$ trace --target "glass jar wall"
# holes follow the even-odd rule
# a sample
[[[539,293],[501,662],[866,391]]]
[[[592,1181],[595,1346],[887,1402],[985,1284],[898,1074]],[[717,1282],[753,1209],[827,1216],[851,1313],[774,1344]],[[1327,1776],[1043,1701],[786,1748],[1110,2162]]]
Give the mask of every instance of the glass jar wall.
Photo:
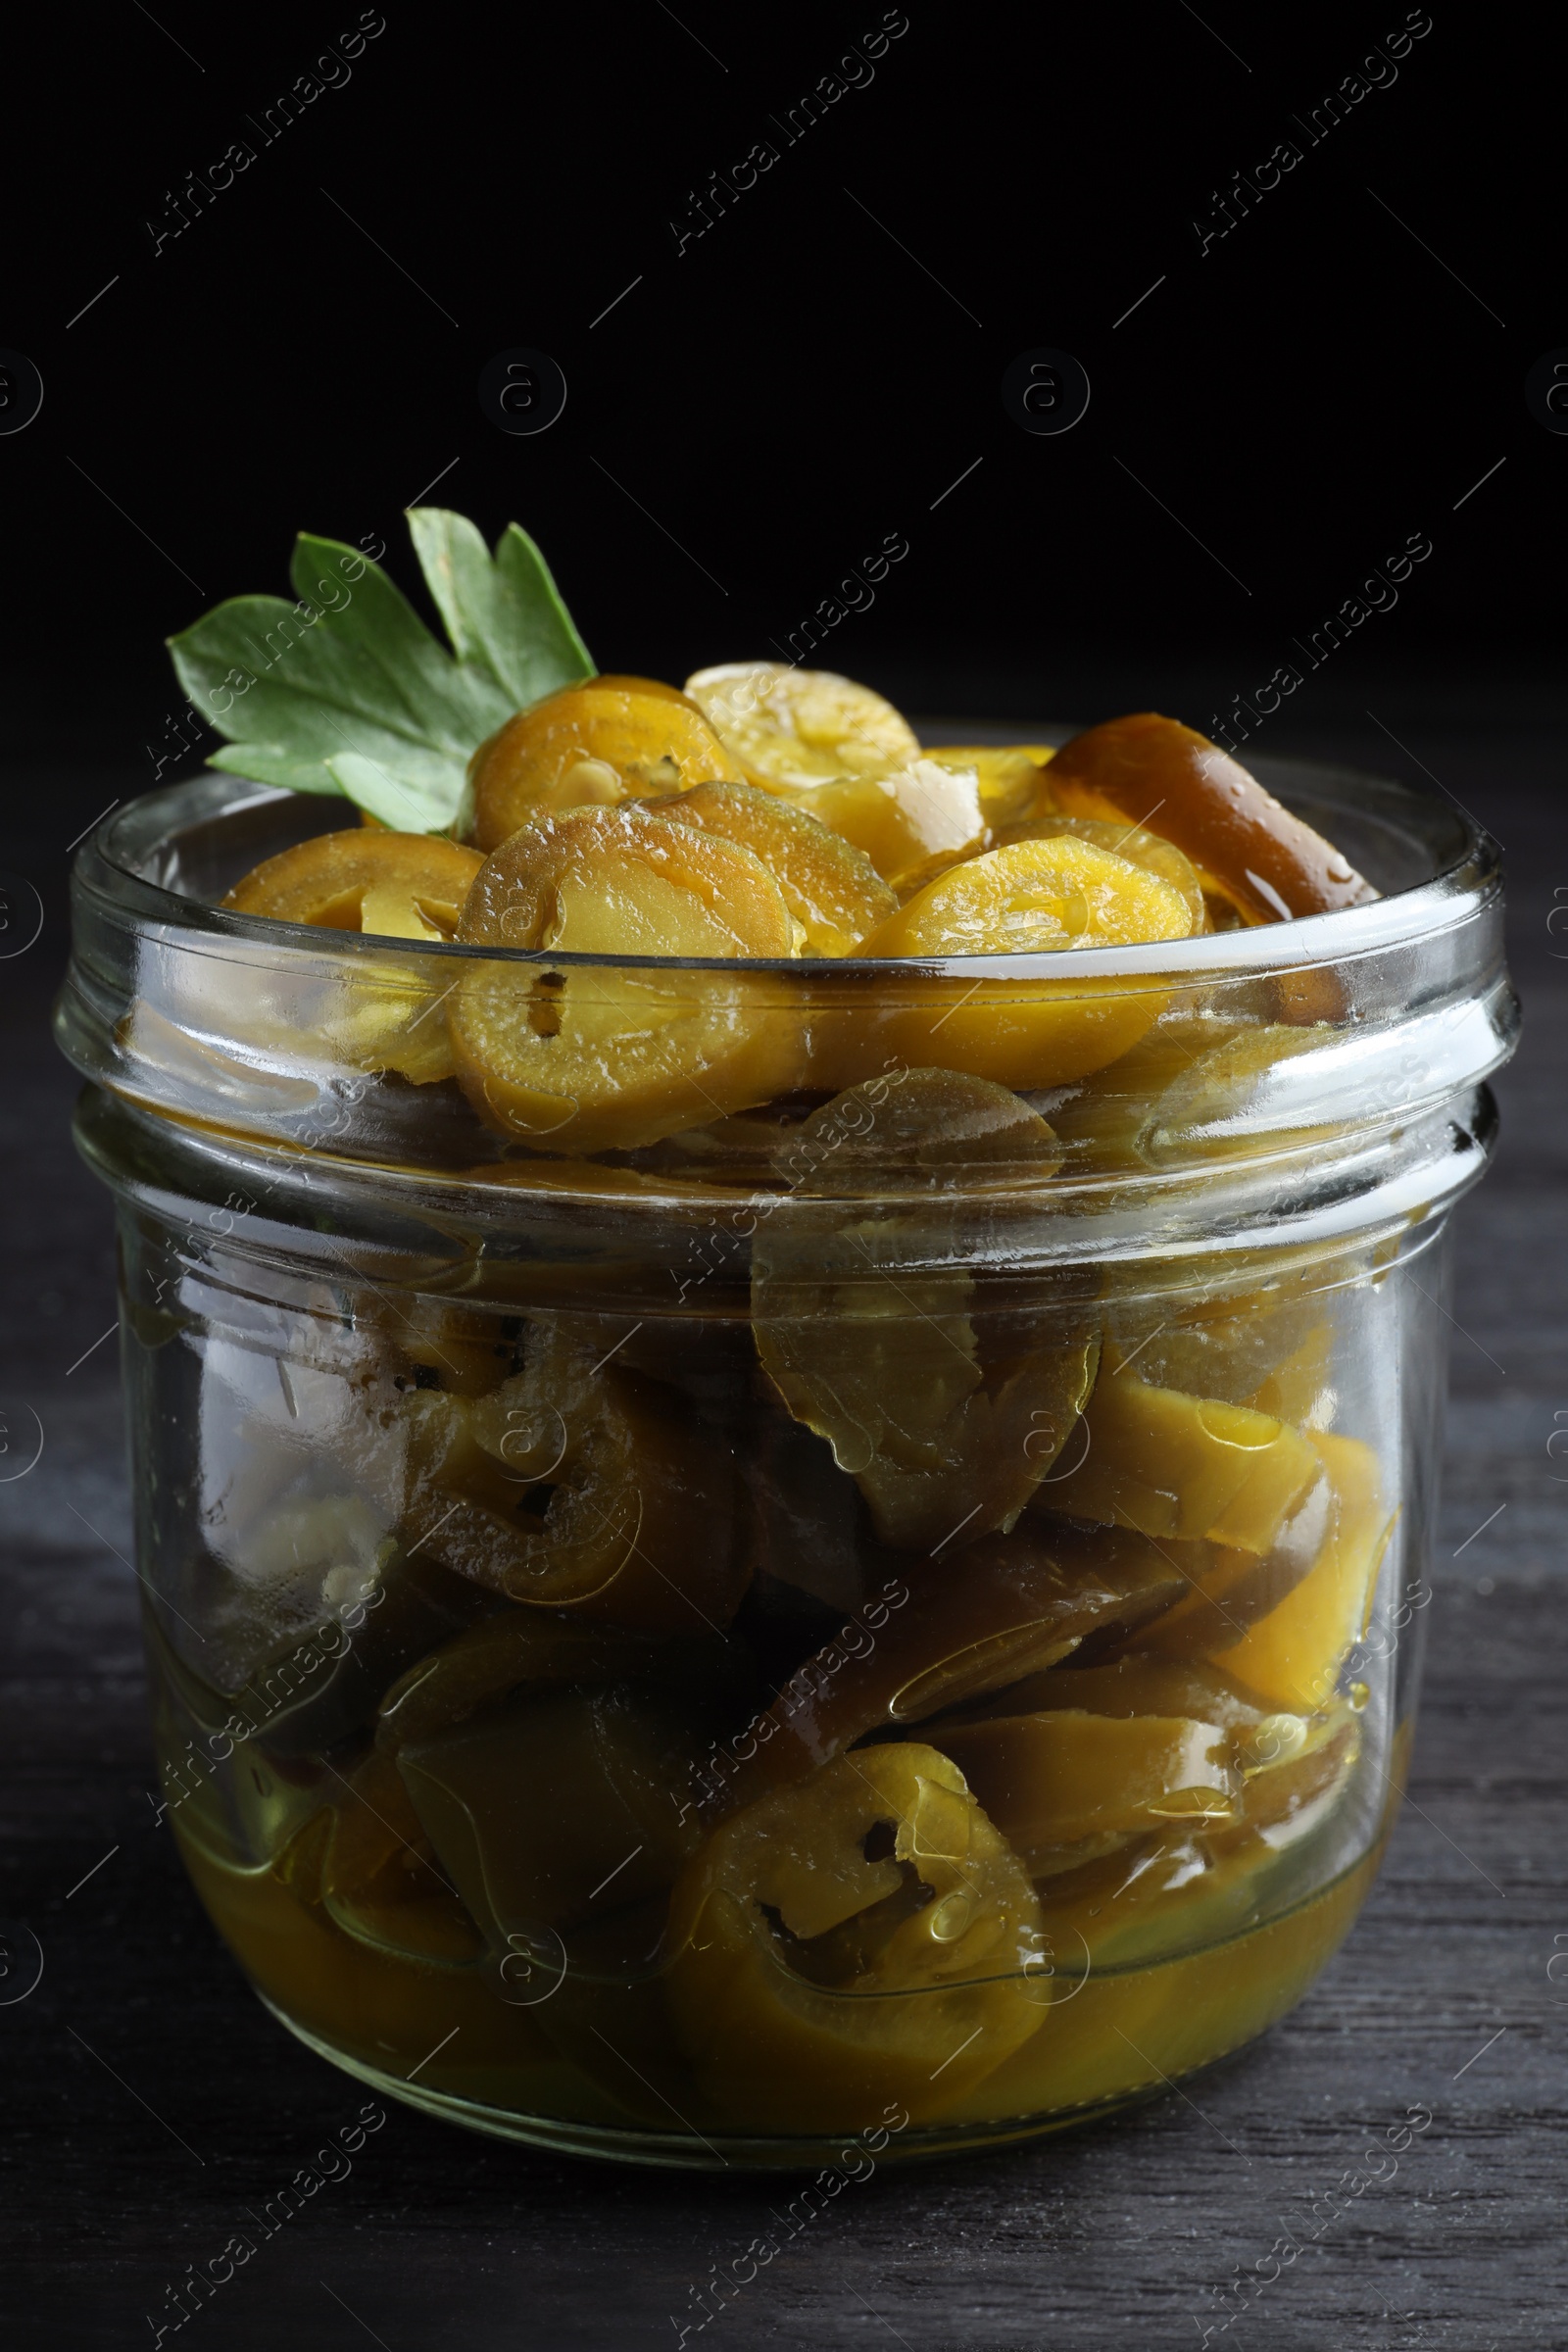
[[[1150,949],[901,964],[705,966],[409,947],[247,920],[201,904],[320,812],[219,778],[149,797],[84,853],[61,1039],[85,1077],[81,1146],[118,1194],[138,1544],[167,1814],[206,1906],[263,1998],[312,2046],[388,2091],[495,2132],[655,2163],[808,2163],[849,2132],[889,2132],[888,2155],[992,2143],[1095,2113],[1189,2073],[1258,2033],[1300,1996],[1348,1930],[1370,1882],[1407,1760],[1442,1396],[1445,1220],[1490,1149],[1486,1079],[1513,1040],[1493,858],[1456,818],[1388,784],[1264,767],[1264,780],[1343,846],[1388,895],[1339,914]],[[692,1102],[650,1139],[563,1149],[464,1090],[447,1051],[453,994],[475,989],[576,1037],[701,1039]]]

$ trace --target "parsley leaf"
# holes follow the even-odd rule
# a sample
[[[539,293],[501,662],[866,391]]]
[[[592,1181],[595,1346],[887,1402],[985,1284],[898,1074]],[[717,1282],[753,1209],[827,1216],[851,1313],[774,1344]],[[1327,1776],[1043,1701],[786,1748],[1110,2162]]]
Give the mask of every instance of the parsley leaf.
[[[508,697],[510,710],[521,709],[560,686],[594,673],[594,663],[564,607],[537,546],[516,522],[508,525],[491,558],[476,527],[464,515],[437,508],[410,511],[410,531],[427,583],[460,662],[486,672]]]
[[[490,556],[471,521],[439,509],[419,509],[409,513],[410,534],[456,653],[439,644],[387,575],[352,547],[301,533],[290,567],[297,603],[264,595],[231,598],[169,643],[185,695],[228,740],[209,763],[251,779],[302,791],[345,796],[397,830],[449,830],[462,806],[468,756],[515,710],[594,671],[534,542],[513,523]]]

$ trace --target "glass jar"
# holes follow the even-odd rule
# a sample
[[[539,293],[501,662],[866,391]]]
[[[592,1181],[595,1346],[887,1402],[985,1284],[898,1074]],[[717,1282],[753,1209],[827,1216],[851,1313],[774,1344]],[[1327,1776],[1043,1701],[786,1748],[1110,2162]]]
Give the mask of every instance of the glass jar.
[[[1146,2096],[1248,2041],[1298,2001],[1347,1933],[1374,1874],[1408,1760],[1445,1377],[1445,1223],[1491,1151],[1490,1073],[1515,1038],[1494,849],[1449,808],[1374,778],[1260,761],[1264,782],[1341,846],[1386,895],[1353,910],[1156,946],[920,963],[680,964],[405,944],[239,917],[212,904],[245,869],[323,825],[321,804],[208,774],[113,815],[79,855],[60,1042],[84,1078],[79,1144],[117,1195],[137,1543],[167,1817],[210,1914],[261,1996],[303,2041],[381,2091],[499,2135],[654,2164],[817,2164],[855,2133],[894,2157],[998,2144]],[[454,1081],[452,1004],[476,988],[504,1017],[650,1080],[648,1131],[584,1127],[579,1098]]]

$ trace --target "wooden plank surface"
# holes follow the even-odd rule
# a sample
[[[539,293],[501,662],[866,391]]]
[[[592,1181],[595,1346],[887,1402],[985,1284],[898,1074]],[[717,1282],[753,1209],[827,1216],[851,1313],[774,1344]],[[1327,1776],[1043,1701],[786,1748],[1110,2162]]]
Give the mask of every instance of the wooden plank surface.
[[[1527,1045],[1501,1086],[1504,1137],[1496,1167],[1462,1215],[1445,1500],[1415,1778],[1384,1873],[1347,1948],[1299,2009],[1261,2043],[1177,2094],[1091,2130],[1002,2155],[853,2183],[699,2333],[692,2291],[760,2237],[780,2244],[793,2181],[651,2176],[527,2154],[395,2109],[340,2180],[262,2247],[191,2328],[241,2352],[382,2343],[389,2352],[674,2345],[678,2340],[813,2348],[903,2343],[913,2352],[1182,2345],[1408,2347],[1557,2346],[1568,2336],[1568,1595],[1562,1539],[1568,1467],[1545,1450],[1568,1417],[1568,1110],[1563,1086],[1568,943],[1546,927],[1567,864],[1553,738],[1543,730],[1414,732],[1400,734],[1507,843]],[[12,860],[45,895],[44,938],[8,971],[12,1048],[4,1106],[11,1268],[0,1300],[8,1463],[27,1458],[35,1412],[46,1439],[36,1469],[0,1487],[4,1586],[0,1906],[14,1956],[0,1989],[7,2253],[0,2305],[18,2342],[90,2348],[151,2343],[168,2285],[214,2255],[362,2104],[363,2091],[298,2047],[250,1998],[201,1915],[154,1811],[133,1604],[112,1340],[113,1278],[107,1202],[63,1142],[73,1084],[44,1042],[42,1020],[63,944],[64,844],[120,788],[109,770],[54,778]],[[1433,2117],[1386,2179],[1350,2193],[1372,2140],[1415,2108]],[[1234,2265],[1280,2271],[1222,2333]],[[1348,724],[1330,741],[1297,746],[1387,768],[1374,744]],[[43,1978],[19,2000],[32,1947],[42,1945]]]

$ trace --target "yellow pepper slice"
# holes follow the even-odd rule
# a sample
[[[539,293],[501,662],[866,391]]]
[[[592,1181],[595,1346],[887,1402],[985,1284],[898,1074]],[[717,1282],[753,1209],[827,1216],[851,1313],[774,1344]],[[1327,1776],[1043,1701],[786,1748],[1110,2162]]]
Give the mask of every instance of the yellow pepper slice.
[[[254,867],[227,895],[222,904],[242,913],[427,944],[451,940],[481,860],[475,852],[440,837],[362,828],[314,837]],[[455,1069],[439,1004],[441,990],[417,963],[359,957],[332,975],[329,999],[318,1012],[309,1051],[324,1042],[360,1069],[394,1072],[421,1085],[452,1077]]]
[[[667,1995],[678,2033],[712,2109],[757,2131],[849,2128],[896,2097],[916,2121],[937,2118],[1000,2066],[1039,2026],[1051,1988],[1041,1951],[1038,1903],[1023,1872],[947,1756],[913,1742],[861,1750],[827,1765],[805,1786],[765,1795],[717,1829],[678,1881],[670,1903]]]
[[[1256,1762],[1251,1736],[1264,1711],[1231,1680],[1208,1665],[1165,1656],[1141,1645],[1100,1664],[1033,1673],[1013,1685],[960,1710],[965,1723],[1065,1710],[1110,1717],[1153,1716],[1191,1719],[1222,1728],[1233,1740],[1232,1761],[1240,1772]]]
[[[1283,1063],[1334,1042],[1338,1033],[1324,1022],[1251,1025],[1199,1056],[1176,1075],[1152,1108],[1142,1143],[1144,1157],[1152,1165],[1190,1164],[1195,1158],[1217,1159],[1258,1150],[1261,1142],[1273,1136],[1276,1149],[1307,1145],[1335,1134],[1333,1123],[1303,1120],[1301,1088],[1292,1090]]]
[[[1055,1954],[1070,1977],[1075,1946],[1088,1958],[1152,1956],[1174,1938],[1222,1933],[1245,1923],[1257,1871],[1323,1824],[1344,1793],[1359,1748],[1359,1729],[1348,1701],[1315,1714],[1269,1712],[1214,1668],[1135,1651],[1100,1667],[1054,1667],[925,1729],[927,1738],[957,1761],[986,1809],[1035,1878]]]
[[[1312,1602],[1298,1602],[1282,1616],[1276,1634],[1290,1643],[1306,1642],[1305,1661],[1274,1667],[1282,1699],[1296,1706],[1311,1691],[1319,1708],[1332,1697],[1349,1637],[1340,1639],[1337,1597],[1343,1576],[1349,1592],[1368,1542],[1374,1552],[1372,1579],[1394,1522],[1376,1511],[1376,1471],[1363,1460],[1364,1448],[1343,1458],[1340,1449],[1359,1443],[1306,1432],[1323,1473],[1305,1492],[1265,1555],[1248,1548],[1202,1544],[1161,1547],[1182,1557],[1190,1578],[1188,1590],[1149,1632],[1149,1646],[1165,1657],[1226,1659],[1252,1630],[1272,1618],[1315,1573]],[[1320,1605],[1328,1609],[1325,1619],[1314,1623]]]
[[[1011,1847],[1032,1872],[1063,1848],[1109,1834],[1134,1834],[1167,1819],[1186,1823],[1230,1815],[1242,1784],[1230,1760],[1228,1733],[1215,1723],[1159,1715],[1111,1716],[1067,1708],[931,1729],[928,1736],[954,1760]]]
[[[448,1027],[460,1081],[478,1114],[495,1128],[559,1152],[633,1147],[767,1100],[794,1083],[802,1053],[797,1014],[757,977],[655,967],[569,969],[485,962],[466,969],[448,1003]],[[776,883],[750,850],[693,826],[676,826],[637,810],[582,808],[523,827],[487,860],[466,906],[459,936],[464,942],[611,957],[790,957],[794,949],[793,921]]]
[[[1308,1489],[1305,1500],[1284,1527],[1270,1552],[1261,1556],[1250,1550],[1197,1542],[1176,1544],[1161,1538],[1159,1548],[1185,1568],[1187,1579],[1185,1591],[1148,1635],[1150,1644],[1173,1659],[1200,1660],[1218,1652],[1278,1604],[1309,1569],[1329,1522],[1330,1501],[1326,1480]]]
[[[492,851],[530,818],[585,805],[613,806],[631,797],[680,791],[707,780],[739,780],[742,772],[694,704],[676,690],[655,681],[621,676],[603,676],[560,690],[517,713],[476,750],[469,766],[473,839],[481,851]]]
[[[378,959],[364,961],[337,973],[339,1003],[318,1016],[318,1038],[361,1069],[374,1073],[391,1072],[420,1086],[454,1078],[456,1068],[443,1012],[447,979]]]
[[[1013,844],[949,867],[861,944],[862,956],[924,958],[1058,951],[1186,938],[1193,928],[1191,910],[1172,884],[1093,844],[1059,835]],[[1101,1068],[1129,1050],[1162,1011],[1169,992],[1156,984],[1090,978],[983,981],[970,989],[914,981],[901,992],[904,1007],[883,1014],[878,1039],[911,1062],[928,1062],[936,1052],[953,1066],[1026,1090],[1060,1084]]]
[[[1179,1294],[1110,1300],[1105,1341],[1110,1360],[1135,1361],[1140,1378],[1152,1385],[1274,1412],[1276,1418],[1299,1424],[1307,1419],[1331,1366],[1333,1335],[1323,1286],[1332,1273],[1345,1271],[1343,1258],[1326,1269],[1321,1261],[1298,1265],[1251,1262],[1245,1288],[1204,1287],[1186,1303]],[[1269,1404],[1264,1387],[1290,1360],[1295,1366],[1288,1380],[1273,1395],[1304,1399],[1296,1411]]]
[[[1334,1333],[1332,1324],[1325,1320],[1310,1324],[1299,1344],[1272,1368],[1247,1401],[1256,1409],[1301,1426],[1319,1410],[1332,1375],[1334,1358]]]
[[[1380,1469],[1375,1451],[1360,1441],[1336,1435],[1314,1435],[1310,1441],[1327,1471],[1334,1501],[1330,1529],[1317,1560],[1277,1605],[1215,1658],[1216,1664],[1270,1705],[1305,1712],[1329,1704],[1345,1658],[1369,1620],[1378,1571],[1395,1524],[1383,1501]]]
[[[465,943],[571,954],[723,957],[791,956],[794,940],[787,910],[771,874],[748,849],[694,827],[676,829],[642,809],[582,807],[529,822],[483,861],[464,908],[458,936]]]
[[[941,875],[901,909],[865,947],[866,955],[907,956],[1051,953],[1063,950],[1178,939],[1190,935],[1193,918],[1173,885],[1102,848],[1062,833],[990,852]]]
[[[1178,846],[1138,825],[1047,813],[997,824],[998,842],[1004,846],[1021,841],[1072,837],[1108,852],[1170,884],[1182,898],[1191,917],[1191,935],[1198,935],[1210,928],[1207,905],[1198,872]]]
[[[1010,1529],[1070,1434],[1094,1384],[1100,1343],[1081,1326],[980,1337],[968,1312],[971,1285],[961,1276],[923,1279],[900,1273],[878,1288],[875,1251],[893,1242],[892,1262],[898,1264],[897,1226],[847,1227],[811,1294],[817,1313],[778,1314],[769,1296],[779,1263],[775,1254],[754,1262],[754,1294],[763,1313],[754,1327],[760,1361],[792,1415],[831,1443],[838,1465],[856,1478],[881,1542],[925,1551],[953,1541],[956,1554],[989,1531]],[[801,1310],[808,1298],[795,1284],[790,1304]]]
[[[1282,1852],[1318,1828],[1343,1795],[1361,1751],[1361,1729],[1348,1701],[1340,1701],[1318,1718],[1298,1749],[1251,1773],[1231,1823],[1211,1826],[1207,1839],[1218,1860],[1257,1839],[1271,1852]],[[1298,1716],[1264,1717],[1264,1726],[1299,1724]]]
[[[1088,1968],[1118,1970],[1197,1951],[1212,1963],[1213,1946],[1253,1928],[1276,1858],[1324,1828],[1345,1796],[1357,1750],[1359,1728],[1351,1723],[1331,1741],[1296,1763],[1250,1784],[1230,1820],[1208,1819],[1190,1829],[1173,1820],[1144,1834],[1106,1839],[1106,1850],[1060,1849],[1070,1864],[1038,1881],[1043,1920],[1057,1969],[1069,1995]],[[1252,1813],[1253,1791],[1267,1789],[1268,1812]]]
[[[1136,1836],[1156,1821],[1219,1823],[1245,1819],[1253,1827],[1282,1818],[1299,1799],[1299,1791],[1271,1797],[1256,1787],[1315,1753],[1343,1729],[1348,1710],[1343,1705],[1322,1715],[1270,1711],[1218,1670],[1142,1650],[1098,1666],[1053,1668],[961,1709],[961,1720],[927,1726],[927,1736],[956,1760],[989,1813],[1037,1876],[1060,1871],[1082,1857],[1070,1849]]]
[[[1257,1556],[1268,1553],[1289,1518],[1322,1474],[1322,1459],[1309,1439],[1289,1425],[1250,1408],[1149,1385],[1114,1360],[1103,1364],[1086,1414],[1090,1446],[1083,1463],[1052,1490],[1052,1507],[1075,1516],[1131,1527],[1156,1541],[1200,1539]]]
[[[978,777],[972,763],[925,758],[911,729],[893,707],[868,689],[838,675],[772,663],[722,664],[693,675],[686,688],[741,762],[748,780],[811,815],[868,857],[877,873],[898,892],[912,890],[948,861],[981,846],[985,831]]]
[[[342,930],[368,932],[379,927],[373,915],[390,925],[389,936],[416,939],[453,936],[465,902],[483,861],[477,852],[438,836],[357,828],[310,838],[254,867],[226,895],[221,905],[238,912]]]
[[[1098,1174],[1148,1167],[1145,1145],[1162,1096],[1202,1055],[1249,1025],[1238,1015],[1217,1013],[1206,1001],[1195,1004],[1189,992],[1167,1005],[1135,1045],[1113,1063],[1086,1076],[1053,1109],[1053,1122],[1069,1153],[1075,1172]]]
[[[901,714],[881,697],[840,674],[770,662],[739,662],[712,666],[691,675],[685,690],[740,762],[749,781],[762,787],[810,786],[835,778],[885,775],[920,754],[919,742]]]
[[[671,820],[694,825],[733,841],[756,854],[775,879],[807,947],[819,956],[845,956],[896,908],[897,901],[864,853],[809,813],[775,795],[743,783],[701,784],[660,806],[658,813]]]

